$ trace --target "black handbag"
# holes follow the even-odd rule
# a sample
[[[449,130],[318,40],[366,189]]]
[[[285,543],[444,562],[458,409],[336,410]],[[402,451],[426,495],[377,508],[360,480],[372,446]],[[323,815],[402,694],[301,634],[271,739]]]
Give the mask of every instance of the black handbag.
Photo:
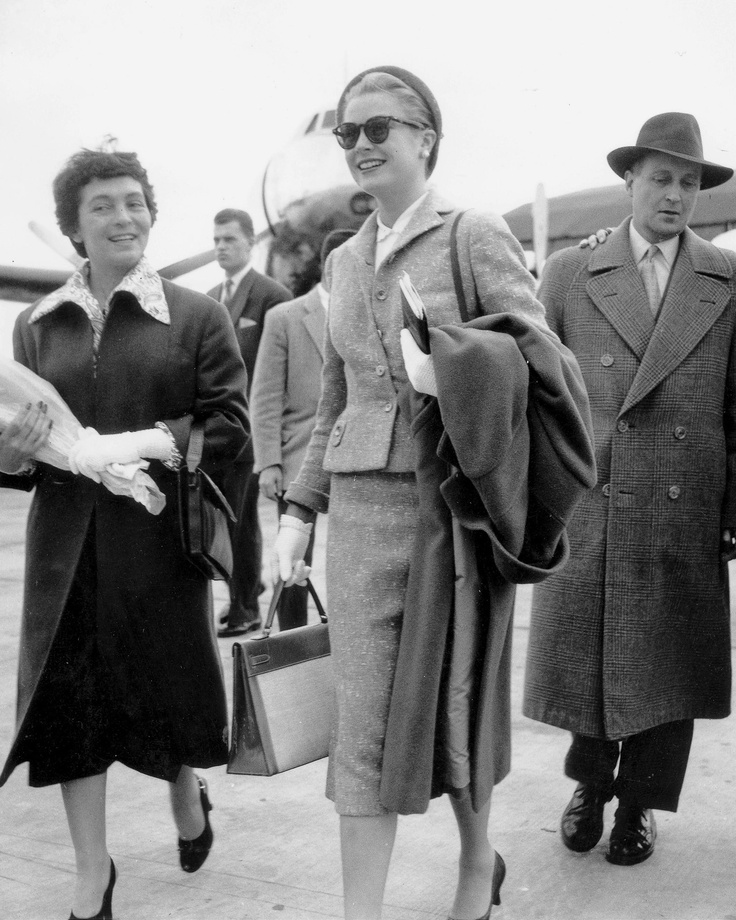
[[[280,580],[275,587],[262,636],[233,644],[233,711],[230,753],[227,772],[236,774],[273,775],[327,756],[335,712],[335,693],[326,613],[311,583],[307,585],[317,607],[321,623],[279,632],[271,637],[270,632],[283,584]]]
[[[196,423],[191,430],[185,464],[178,470],[178,489],[180,530],[183,549],[188,558],[207,578],[215,580],[228,580],[232,573],[233,559],[228,522],[234,523],[236,519],[230,506],[222,493],[208,475],[198,468],[202,455],[204,440],[204,423]]]

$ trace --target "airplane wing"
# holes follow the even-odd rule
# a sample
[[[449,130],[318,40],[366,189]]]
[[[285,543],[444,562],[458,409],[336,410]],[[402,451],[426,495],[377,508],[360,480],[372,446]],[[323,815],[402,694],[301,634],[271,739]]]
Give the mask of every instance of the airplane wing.
[[[58,269],[49,269],[0,265],[0,300],[28,303],[32,303],[62,286],[72,274],[72,270]],[[209,250],[173,263],[160,269],[159,274],[164,278],[173,280],[215,260],[214,250]]]
[[[62,286],[72,273],[73,270],[33,268],[1,265],[0,270],[0,300],[31,303]]]

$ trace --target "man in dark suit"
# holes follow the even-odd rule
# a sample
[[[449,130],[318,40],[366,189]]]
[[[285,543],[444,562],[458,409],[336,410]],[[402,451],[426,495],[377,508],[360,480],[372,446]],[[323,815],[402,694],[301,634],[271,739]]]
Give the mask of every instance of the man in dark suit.
[[[545,265],[539,297],[546,307],[549,325],[577,357],[588,389],[595,433],[598,485],[582,499],[570,528],[571,557],[567,569],[534,589],[524,704],[525,715],[573,732],[564,772],[579,784],[562,816],[561,837],[566,847],[579,853],[594,848],[603,834],[605,802],[619,799],[606,858],[616,865],[634,865],[651,856],[657,834],[652,809],[676,811],[689,757],[695,718],[723,718],[730,713],[731,665],[727,566],[736,542],[736,257],[701,239],[687,227],[700,191],[727,182],[734,170],[705,161],[698,123],[692,115],[674,112],[654,116],[643,125],[635,145],[618,148],[608,155],[609,166],[625,181],[634,211],[601,246],[555,252]]]
[[[265,314],[274,305],[291,299],[292,295],[286,288],[251,267],[250,258],[254,240],[253,224],[248,212],[236,209],[224,209],[216,214],[214,220],[214,242],[217,261],[226,274],[223,282],[208,292],[211,297],[224,303],[230,314],[247,371],[249,391],[253,375]],[[258,600],[261,585],[262,539],[257,514],[258,492],[258,477],[253,474],[253,449],[250,441],[245,451],[221,478],[220,485],[239,520],[231,528],[234,562],[233,574],[229,584],[230,603],[219,615],[218,637],[223,638],[239,636],[261,628]]]

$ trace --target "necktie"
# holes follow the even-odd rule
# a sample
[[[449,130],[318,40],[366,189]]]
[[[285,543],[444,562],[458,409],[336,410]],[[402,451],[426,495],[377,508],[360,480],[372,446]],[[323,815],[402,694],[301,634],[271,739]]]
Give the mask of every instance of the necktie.
[[[227,279],[224,284],[223,287],[222,301],[224,305],[229,306],[232,297],[233,291],[233,283],[232,279]]]
[[[654,258],[659,251],[659,247],[653,244],[648,249],[645,257],[640,264],[640,271],[648,297],[652,314],[656,316],[659,308],[661,296],[654,263]]]

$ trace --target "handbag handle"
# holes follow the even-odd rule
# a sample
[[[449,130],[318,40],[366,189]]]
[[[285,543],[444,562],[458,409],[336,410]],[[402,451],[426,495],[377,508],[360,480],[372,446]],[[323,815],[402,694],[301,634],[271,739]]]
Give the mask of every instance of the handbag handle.
[[[187,449],[186,460],[186,465],[189,472],[194,473],[198,467],[202,457],[204,442],[204,422],[197,422],[192,425]]]
[[[461,211],[457,213],[452,225],[450,236],[450,246],[451,266],[456,297],[461,319],[463,323],[467,323],[471,318],[468,312],[461,272],[458,254],[457,236],[460,220],[467,211]],[[476,292],[475,314],[479,316],[480,312],[477,308],[477,290]]]
[[[268,637],[271,630],[278,605],[284,586],[283,580],[279,579],[275,584],[263,631],[263,637]],[[311,581],[307,579],[307,587],[309,592],[315,603],[321,622],[325,625],[328,621],[327,614],[321,602]]]

